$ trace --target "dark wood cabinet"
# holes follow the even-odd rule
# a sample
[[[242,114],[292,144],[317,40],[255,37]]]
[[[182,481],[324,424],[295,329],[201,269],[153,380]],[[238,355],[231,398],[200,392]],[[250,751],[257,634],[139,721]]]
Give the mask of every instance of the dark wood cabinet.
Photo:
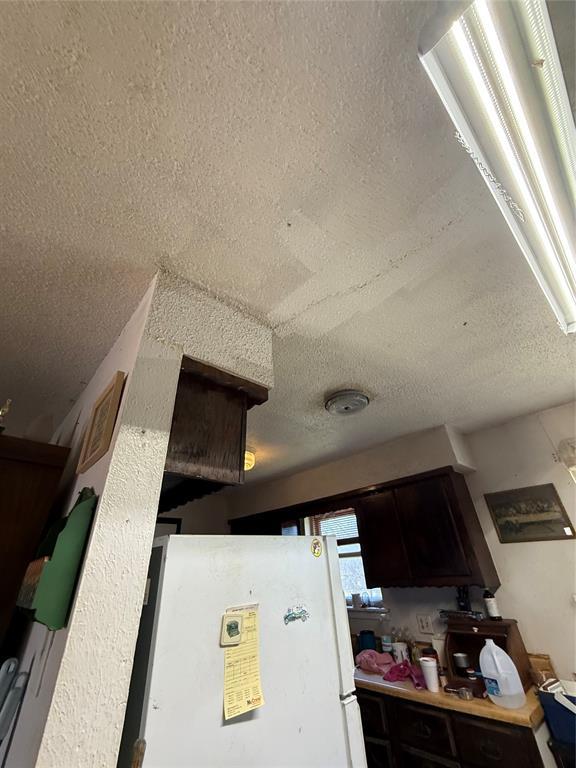
[[[500,583],[464,479],[450,468],[440,470],[392,482],[372,495],[359,499],[355,506],[367,587],[418,586],[451,586],[472,585],[496,588]]]
[[[386,700],[381,696],[377,694],[362,693],[358,692],[357,697],[360,709],[364,736],[377,739],[381,739],[389,733],[388,725],[386,713]]]
[[[224,484],[241,484],[244,478],[244,457],[247,402],[245,393],[231,389],[189,372],[183,371],[180,376],[174,407],[173,417],[165,467],[166,472],[185,477],[198,478]]]
[[[454,586],[476,586],[496,589],[500,582],[464,478],[450,467],[439,469],[352,491],[230,521],[233,533],[280,533],[283,522],[350,508],[356,512],[367,587]]]
[[[367,768],[394,768],[395,766],[391,744],[389,740],[384,740],[365,738],[365,745]]]
[[[283,521],[275,516],[267,516],[264,518],[260,515],[255,515],[242,518],[234,519],[229,521],[231,533],[235,535],[282,535],[282,529]]]
[[[260,386],[187,357],[183,357],[181,370],[175,400],[161,495],[158,512],[165,512],[228,486],[243,483],[247,411],[254,405],[266,402],[267,390]]]
[[[393,490],[386,490],[359,500],[354,506],[357,516],[362,555],[367,585],[385,586],[380,580],[384,574],[388,580],[402,581],[412,578],[412,571],[405,545],[396,498]]]
[[[515,725],[419,704],[371,691],[357,690],[357,696],[361,713],[368,768],[394,767],[401,768],[544,768],[532,728]]]
[[[33,558],[48,520],[51,507],[55,499],[58,485],[70,449],[64,447],[40,443],[14,437],[0,435],[0,558],[2,577],[0,581],[0,643],[3,638],[13,613],[19,589],[28,564]]]
[[[507,726],[476,718],[455,716],[453,720],[454,732],[458,750],[462,760],[467,766],[474,766],[478,768],[538,768],[541,764],[541,759],[534,740],[526,738],[526,728]]]
[[[399,486],[394,492],[397,504],[401,512],[401,520],[404,544],[407,552],[412,575],[416,578],[470,576],[470,568],[457,527],[455,518],[458,513],[451,503],[445,487],[449,481],[449,476],[439,476]]]
[[[454,740],[449,715],[444,712],[429,707],[425,707],[399,702],[396,706],[396,728],[400,741],[411,746],[438,756],[452,758],[456,755]]]
[[[357,697],[360,709],[364,736],[367,762],[367,768],[394,768],[395,764],[390,739],[388,738],[389,732],[388,718],[386,710],[386,699],[377,694],[358,692]]]
[[[422,752],[419,750],[405,746],[400,746],[399,751],[399,758],[398,763],[401,768],[460,768],[460,764],[452,760],[450,760]]]

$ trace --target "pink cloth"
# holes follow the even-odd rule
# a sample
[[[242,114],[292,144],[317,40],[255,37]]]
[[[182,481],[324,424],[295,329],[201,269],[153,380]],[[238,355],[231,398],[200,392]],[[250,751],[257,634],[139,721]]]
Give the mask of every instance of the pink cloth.
[[[390,682],[394,682],[409,679],[411,680],[417,690],[423,689],[425,687],[423,675],[419,666],[411,665],[408,661],[404,661],[399,664],[396,664],[390,668],[383,675],[384,679]]]
[[[379,653],[374,650],[368,649],[360,652],[356,657],[356,665],[366,672],[375,674],[384,675],[394,666],[394,658],[388,653]]]

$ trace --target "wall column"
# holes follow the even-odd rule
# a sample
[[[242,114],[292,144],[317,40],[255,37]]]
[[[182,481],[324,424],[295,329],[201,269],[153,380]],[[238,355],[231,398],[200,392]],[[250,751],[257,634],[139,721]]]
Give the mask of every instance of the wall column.
[[[272,331],[242,312],[228,306],[181,279],[160,272],[154,289],[136,359],[126,386],[116,436],[102,490],[68,628],[68,634],[36,762],[37,768],[113,768],[116,764],[152,541],[181,360],[184,354],[268,387],[272,385]]]

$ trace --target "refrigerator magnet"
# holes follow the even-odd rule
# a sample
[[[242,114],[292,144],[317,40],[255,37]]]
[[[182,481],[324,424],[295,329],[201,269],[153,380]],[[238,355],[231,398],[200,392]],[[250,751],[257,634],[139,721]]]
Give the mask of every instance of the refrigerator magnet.
[[[284,616],[284,623],[287,625],[295,621],[299,620],[303,622],[307,621],[310,615],[306,608],[300,605],[288,608]]]
[[[311,551],[314,557],[319,558],[322,553],[322,543],[320,539],[314,537],[311,544]]]
[[[237,614],[224,614],[222,618],[222,622],[220,644],[222,646],[235,646],[240,644],[242,640],[242,636],[243,618],[242,614],[235,613]]]

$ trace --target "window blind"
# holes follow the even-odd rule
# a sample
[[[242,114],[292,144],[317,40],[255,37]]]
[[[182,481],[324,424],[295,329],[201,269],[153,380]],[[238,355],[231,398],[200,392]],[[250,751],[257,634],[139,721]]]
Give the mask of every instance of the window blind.
[[[352,508],[322,515],[313,516],[312,520],[314,533],[320,535],[326,535],[335,536],[340,540],[344,539],[357,538],[358,534],[356,515]]]

